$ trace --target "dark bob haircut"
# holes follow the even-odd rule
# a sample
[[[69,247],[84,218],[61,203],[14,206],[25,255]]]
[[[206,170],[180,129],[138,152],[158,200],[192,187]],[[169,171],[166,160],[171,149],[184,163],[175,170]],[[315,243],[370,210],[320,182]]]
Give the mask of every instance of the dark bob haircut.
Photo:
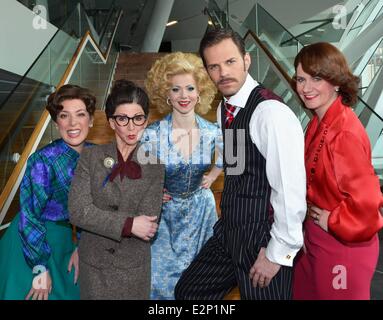
[[[122,104],[131,103],[135,103],[141,106],[146,116],[148,116],[149,112],[149,100],[148,96],[145,91],[134,83],[134,82],[122,79],[123,80],[117,80],[113,86],[109,95],[106,101],[106,106],[105,110],[106,116],[108,120],[112,117],[117,107]]]

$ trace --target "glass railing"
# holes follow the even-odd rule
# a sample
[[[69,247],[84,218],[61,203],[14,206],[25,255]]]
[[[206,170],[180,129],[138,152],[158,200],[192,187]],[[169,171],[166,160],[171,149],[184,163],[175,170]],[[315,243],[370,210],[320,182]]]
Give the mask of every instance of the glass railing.
[[[366,61],[370,57],[367,63],[360,63],[359,65],[364,66],[361,72],[355,69],[355,74],[359,75],[361,82],[360,81],[361,95],[362,97],[374,79],[378,72],[383,66],[383,38],[368,50],[372,52],[367,52],[365,56]]]
[[[355,111],[366,130],[370,140],[372,149],[372,162],[376,172],[381,180],[381,186],[383,181],[383,118],[379,115],[369,106],[361,99],[360,99],[355,107]]]
[[[249,69],[249,73],[259,82],[266,87],[270,89],[282,98],[295,114],[300,121],[303,128],[305,129],[309,120],[310,120],[309,115],[303,107],[301,101],[290,85],[292,79],[285,73],[281,69],[278,65],[278,61],[273,61],[274,58],[270,52],[266,53],[262,43],[260,43],[255,39],[256,35],[249,31],[244,38],[246,51],[250,54],[252,62]],[[217,16],[219,16],[219,12],[216,5],[213,10],[216,10]],[[211,19],[213,21],[211,12],[209,10],[208,12]],[[216,27],[220,27],[223,25],[219,23]]]
[[[260,5],[256,4],[251,11],[244,23],[244,26],[255,33],[264,44],[281,66],[286,70],[290,77],[292,77],[294,73],[293,64],[294,59],[302,47],[302,44],[285,28]]]
[[[248,36],[245,38],[246,44],[246,50],[251,54],[252,62],[249,72],[266,87],[271,89],[284,99],[285,103],[292,109],[301,122],[303,128],[306,128],[308,122],[311,117],[310,113],[302,107],[301,101],[289,84],[281,75],[278,69],[287,65],[284,63],[279,63],[279,61],[292,61],[288,59],[278,59],[272,54],[279,64],[278,68],[264,51],[253,38]],[[355,111],[364,126],[370,138],[373,152],[372,153],[374,167],[382,182],[383,179],[383,118],[379,115],[360,98],[358,103],[355,107]],[[374,61],[374,66],[378,69],[382,65],[381,51],[377,50]],[[271,32],[267,37],[268,39],[278,38],[278,32],[274,32],[270,37]],[[271,25],[271,20],[264,17],[264,22],[275,29],[275,25]],[[263,33],[267,32],[265,27],[264,29],[257,27]],[[286,34],[279,31],[280,39]],[[289,70],[289,74],[293,74],[294,70]],[[270,45],[265,48],[270,48]]]
[[[342,47],[344,48],[374,21],[378,17],[382,14],[382,10],[383,2],[380,0],[370,0],[366,2],[366,5],[362,4],[362,7],[357,9],[361,12],[355,20],[353,24],[349,29],[347,34],[342,41]]]
[[[2,190],[10,174],[13,170],[17,162],[17,158],[25,147],[29,137],[37,123],[45,106],[45,99],[59,82],[67,67],[79,43],[79,39],[69,36],[65,31],[58,31],[53,37],[27,72],[0,107],[0,118],[7,121],[1,124],[0,147],[0,190]],[[75,10],[63,27],[67,30],[72,30],[76,33],[78,25],[75,21],[78,21]],[[25,90],[26,84],[34,84],[29,86],[28,90]]]
[[[313,23],[306,23],[310,21],[307,21],[301,24],[301,30],[304,30],[305,25],[310,25],[309,29],[297,35],[293,35],[264,9],[261,5],[257,4],[254,6],[244,23],[247,28],[255,32],[258,37],[262,40],[281,66],[285,69],[291,77],[294,73],[293,62],[294,58],[303,46],[312,43],[323,41],[333,43],[337,43],[344,37],[346,42],[353,39],[371,23],[383,13],[383,1],[379,0],[369,0],[364,7],[362,4],[343,16],[341,22],[346,24],[342,27],[334,16],[335,13],[330,10],[326,10],[326,13],[321,13],[317,17],[328,15],[327,19],[316,20],[313,16]],[[364,58],[362,68],[366,66],[373,53]],[[347,28],[345,27],[350,23],[353,17],[353,28]],[[346,28],[348,32],[346,38],[344,35]],[[357,13],[357,17],[353,16]]]
[[[42,16],[47,18],[47,21],[59,28],[60,30],[67,20],[71,15],[73,11],[79,2],[79,0],[45,0],[46,5],[39,4],[39,5],[36,4],[36,0],[16,0],[25,6],[29,9]],[[43,7],[44,12],[40,13],[39,9]]]
[[[207,9],[210,17],[210,21],[211,21],[213,25],[222,28],[227,28],[229,27],[229,23],[228,19],[227,10],[222,10],[214,0],[209,0]]]
[[[89,43],[86,46],[70,79],[70,83],[85,87],[91,90],[95,95],[97,99],[97,104],[98,108],[103,108],[104,102],[109,85],[111,73],[118,54],[113,45],[110,52],[109,57],[105,64],[100,57],[95,51],[93,46]]]
[[[7,119],[6,125],[9,127],[5,130],[3,124],[0,139],[0,192],[4,189],[6,183],[26,145],[45,108],[47,96],[51,93],[60,82],[68,69],[76,52],[81,39],[77,37],[87,23],[83,24],[79,18],[84,17],[85,12],[80,13],[75,9],[61,30],[57,32],[13,92],[1,107],[0,112],[0,119]],[[105,98],[111,75],[117,56],[116,50],[112,47],[109,58],[105,65],[93,47],[88,43],[86,47],[82,52],[78,62],[67,82],[81,85],[90,89],[96,94],[98,101],[97,106],[101,108]],[[34,85],[26,97],[24,91],[20,92],[23,82],[29,82],[32,78]],[[45,144],[54,138],[51,133],[55,130],[47,130],[40,144]]]
[[[249,72],[258,82],[262,83],[265,87],[270,89],[282,98],[295,114],[300,121],[304,130],[309,120],[308,114],[302,106],[300,99],[290,85],[290,79],[286,79],[276,67],[265,52],[258,44],[252,35],[249,32],[245,39],[246,51],[250,54],[252,62],[250,66]]]
[[[87,15],[90,19],[92,24],[95,28],[96,31],[100,34],[106,25],[106,22],[110,12],[110,9],[114,6],[115,0],[105,0],[97,3],[98,7],[96,8],[89,8],[84,7],[83,2],[78,0],[46,0],[45,2],[44,9],[45,11],[43,16],[46,16],[48,21],[55,26],[61,30],[63,25],[67,20],[72,13],[72,11],[78,6],[79,2],[83,8],[87,13]],[[29,9],[37,13],[39,8],[36,4],[36,0],[16,0],[25,6]]]
[[[383,184],[383,131],[382,131],[379,136],[375,144],[372,149],[372,163],[374,167],[375,171],[379,178],[381,187]]]
[[[117,8],[112,8],[106,24],[101,34],[99,45],[100,49],[104,52],[108,49],[108,46],[112,37],[117,23],[118,23],[118,19],[120,12],[121,11]]]
[[[339,42],[344,32],[344,28],[334,28],[333,20],[329,19],[324,23],[314,28],[310,29],[305,32],[298,35],[296,37],[302,45],[307,45],[313,43],[326,41],[325,42],[335,43]],[[352,15],[352,12],[345,17],[346,21],[349,21]]]

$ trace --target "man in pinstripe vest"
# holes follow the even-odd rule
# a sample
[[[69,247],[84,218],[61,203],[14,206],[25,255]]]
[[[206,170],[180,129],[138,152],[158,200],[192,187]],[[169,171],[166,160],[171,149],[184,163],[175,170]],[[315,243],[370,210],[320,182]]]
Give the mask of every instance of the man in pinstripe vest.
[[[200,46],[200,54],[211,78],[224,97],[217,111],[217,118],[224,134],[224,152],[225,180],[221,203],[221,217],[214,227],[214,233],[191,264],[182,275],[175,289],[176,299],[222,299],[234,286],[239,285],[241,299],[291,299],[291,276],[293,259],[303,244],[302,225],[306,211],[306,188],[304,158],[304,137],[299,121],[279,97],[255,81],[248,73],[251,60],[250,56],[245,50],[244,42],[237,33],[227,30],[215,30],[207,33],[202,40]]]

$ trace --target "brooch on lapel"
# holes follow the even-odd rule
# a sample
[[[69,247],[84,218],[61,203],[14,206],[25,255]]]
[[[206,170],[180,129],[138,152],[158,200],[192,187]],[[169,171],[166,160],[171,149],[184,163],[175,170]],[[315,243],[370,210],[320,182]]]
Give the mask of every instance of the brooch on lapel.
[[[115,164],[115,160],[114,159],[110,157],[106,157],[103,162],[104,166],[109,169],[113,168],[114,164]]]
[[[111,157],[106,157],[103,162],[104,167],[106,167],[108,169],[113,169],[113,168],[115,164],[115,160]],[[111,173],[109,173],[104,180],[102,184],[102,187],[106,187],[105,186],[111,175]]]

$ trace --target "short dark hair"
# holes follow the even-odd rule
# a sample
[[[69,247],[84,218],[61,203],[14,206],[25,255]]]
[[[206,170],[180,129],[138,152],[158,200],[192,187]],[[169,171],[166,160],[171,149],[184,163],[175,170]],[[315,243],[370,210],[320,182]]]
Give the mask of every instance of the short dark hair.
[[[109,119],[113,116],[115,111],[119,105],[127,103],[135,103],[141,106],[146,116],[148,116],[149,112],[149,99],[147,94],[142,88],[138,86],[133,82],[125,79],[121,79],[116,81],[112,88],[110,93],[106,101],[106,106],[105,111],[107,119]]]
[[[54,92],[49,95],[47,104],[46,108],[50,114],[53,121],[56,122],[58,114],[62,111],[63,107],[62,104],[65,100],[69,100],[78,99],[84,102],[86,109],[90,116],[93,116],[95,111],[96,105],[96,99],[94,95],[88,89],[75,85],[67,84],[62,86]]]
[[[231,39],[244,57],[246,53],[244,40],[242,38],[238,33],[229,29],[218,28],[207,32],[202,39],[200,43],[199,51],[199,55],[201,56],[203,63],[206,69],[206,62],[204,57],[204,53],[205,49],[212,46],[217,44],[226,39]]]
[[[303,70],[311,76],[318,76],[327,81],[334,86],[339,86],[339,93],[342,97],[342,101],[344,105],[352,106],[357,102],[358,86],[360,80],[357,76],[353,75],[342,52],[330,43],[323,42],[319,42],[303,47],[295,58],[294,65],[296,70],[299,64],[301,64]],[[296,87],[296,78],[294,75],[293,80],[293,86]]]

